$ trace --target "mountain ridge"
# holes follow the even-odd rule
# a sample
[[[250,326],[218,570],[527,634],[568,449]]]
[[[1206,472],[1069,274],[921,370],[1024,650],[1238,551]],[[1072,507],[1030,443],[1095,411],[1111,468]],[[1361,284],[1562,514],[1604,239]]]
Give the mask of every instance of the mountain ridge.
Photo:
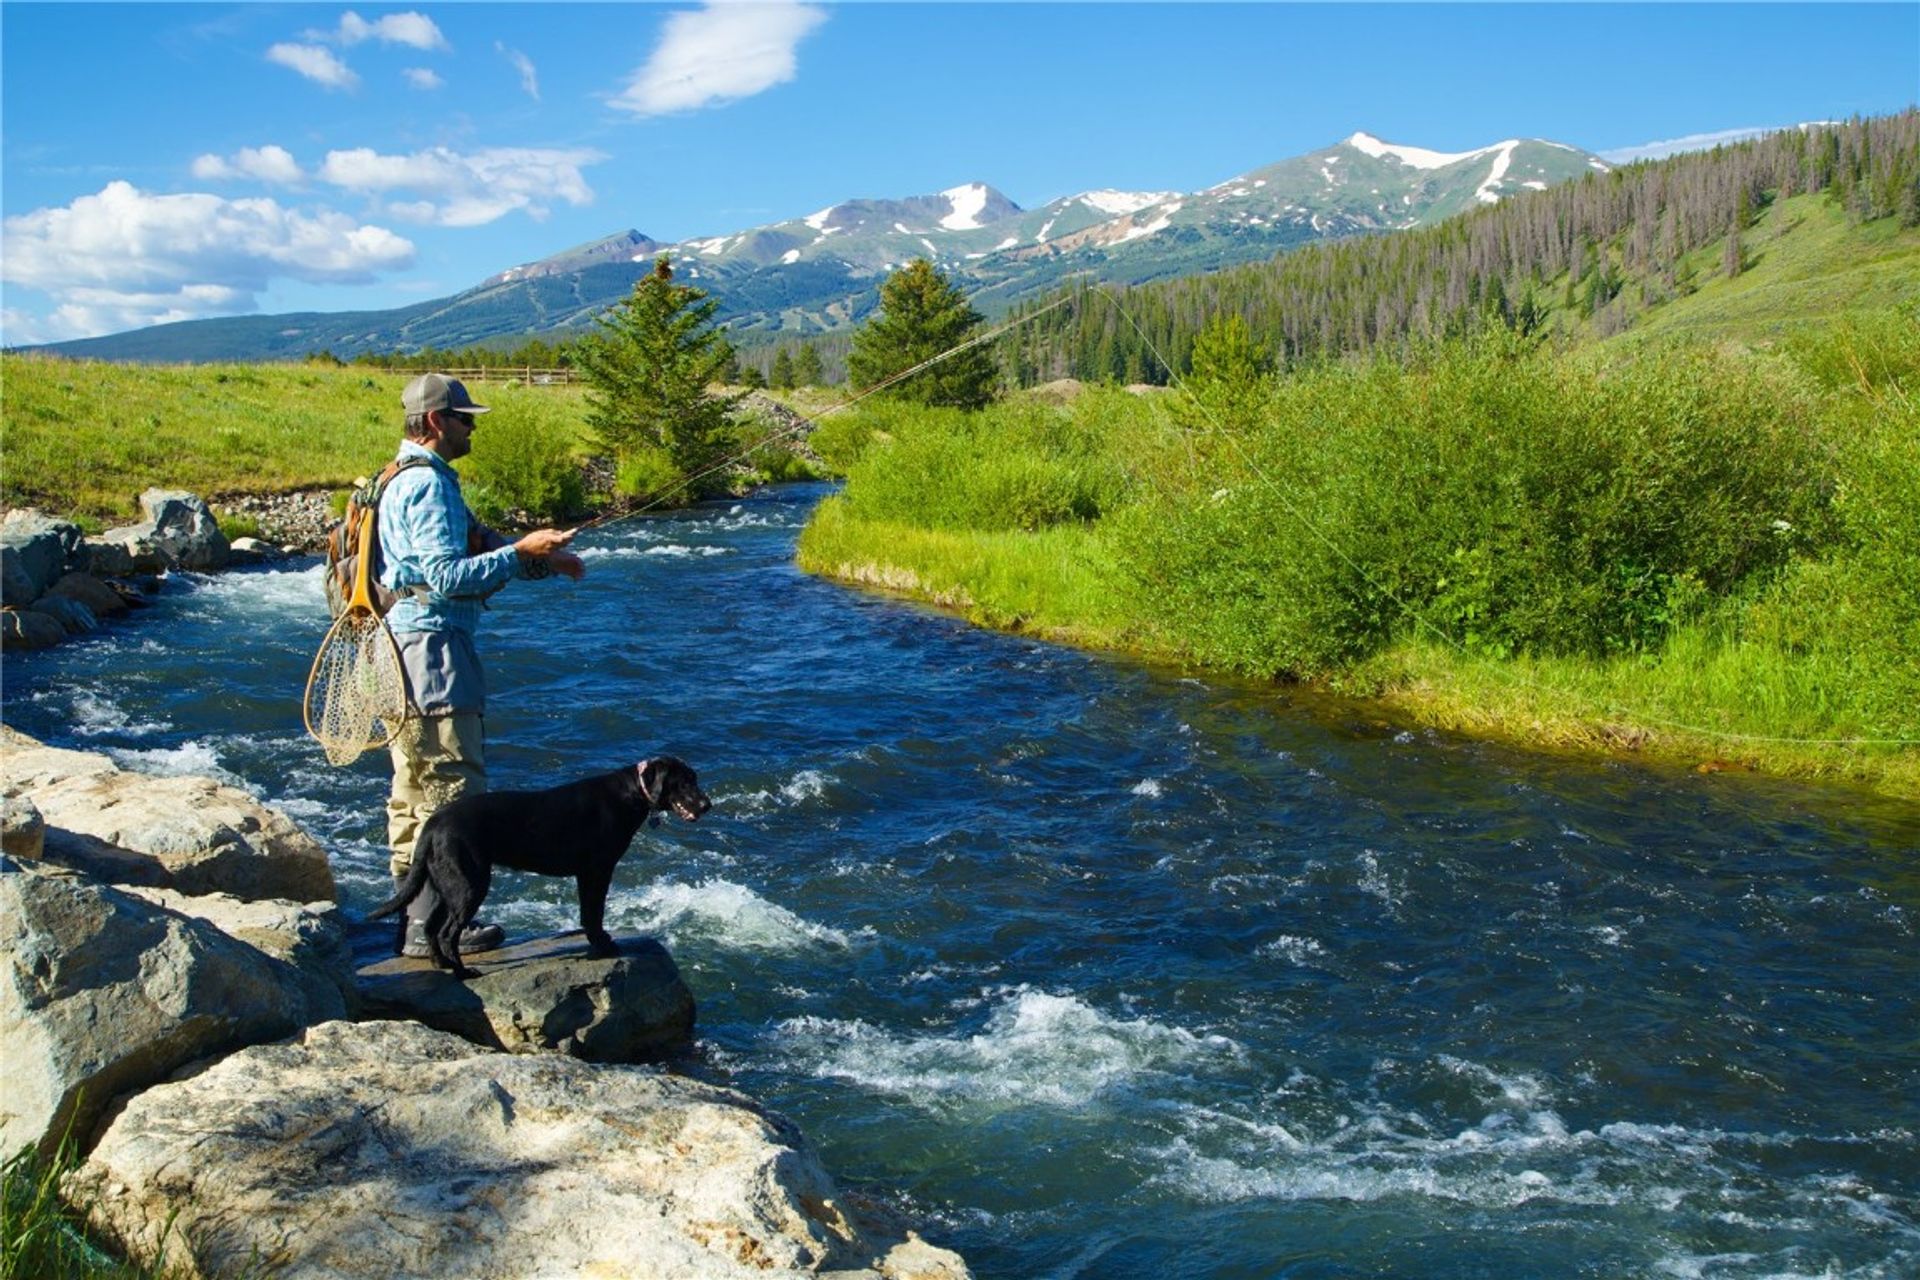
[[[1312,241],[1411,228],[1514,194],[1609,168],[1597,157],[1562,142],[1514,138],[1459,154],[1390,143],[1358,131],[1328,147],[1268,164],[1196,192],[1091,189],[1024,209],[988,183],[975,180],[923,196],[850,198],[802,216],[720,234],[664,243],[632,228],[501,270],[465,291],[391,310],[195,320],[50,345],[40,350],[109,359],[194,361],[290,358],[325,349],[337,355],[468,346],[495,340],[569,336],[621,298],[661,253],[720,302],[719,319],[742,336],[805,335],[847,328],[875,309],[880,279],[916,257],[928,257],[991,314],[1046,291],[1071,274],[1130,284],[1257,260]]]

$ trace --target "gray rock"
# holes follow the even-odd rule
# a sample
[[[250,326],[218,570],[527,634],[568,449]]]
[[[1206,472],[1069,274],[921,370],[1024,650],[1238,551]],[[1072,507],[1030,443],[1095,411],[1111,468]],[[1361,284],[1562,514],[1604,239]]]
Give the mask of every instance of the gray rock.
[[[38,861],[43,857],[45,825],[43,817],[32,803],[24,797],[0,797],[0,853],[22,861]]]
[[[59,620],[38,610],[8,608],[0,612],[0,647],[8,651],[29,651],[47,648],[62,642],[68,634]]]
[[[337,1015],[344,1005],[336,990],[331,998],[292,966],[211,926],[86,878],[11,862],[0,883],[0,1060],[6,1063],[7,1086],[0,1093],[0,1148],[10,1152],[28,1143],[47,1151],[69,1131],[84,1145],[98,1119],[121,1093],[158,1083],[190,1060],[285,1036],[312,1022]]]
[[[230,564],[256,564],[279,558],[280,553],[279,548],[254,537],[239,537],[230,542]]]
[[[69,636],[89,633],[98,629],[100,625],[92,610],[75,600],[50,593],[42,596],[36,603],[33,611],[46,614],[60,623]]]
[[[0,602],[23,607],[31,604],[78,559],[83,536],[77,525],[50,517],[36,509],[9,510],[0,522]]]
[[[150,489],[140,494],[140,503],[153,529],[153,540],[174,566],[193,571],[218,570],[228,563],[230,548],[207,504],[198,496],[182,491]]]
[[[85,562],[82,566],[87,572],[101,576],[123,576],[136,572],[132,554],[125,543],[112,542],[103,537],[95,537],[86,539],[83,550]]]
[[[638,1067],[595,1066],[566,1058],[489,1053],[450,1035],[407,1023],[325,1023],[288,1042],[245,1049],[190,1077],[153,1088],[125,1105],[73,1182],[98,1208],[98,1222],[136,1258],[152,1260],[165,1233],[182,1274],[204,1276],[271,1259],[277,1280],[356,1280],[361,1277],[595,1277],[606,1280],[837,1276],[849,1280],[963,1280],[969,1273],[958,1255],[870,1227],[857,1200],[842,1195],[793,1125],[736,1092]]]
[[[653,938],[621,938],[623,955],[602,960],[586,956],[583,936],[543,938],[467,959],[482,975],[464,984],[425,961],[394,957],[360,971],[363,1016],[413,1019],[487,1047],[516,1052],[560,1052],[595,1062],[626,1063],[653,1061],[689,1043],[695,1017],[694,1000],[667,950]]]
[[[284,815],[261,804],[244,792],[201,777],[157,777],[118,770],[102,755],[49,748],[14,730],[0,727],[0,795],[30,797],[47,822],[47,860],[84,867],[111,880],[160,884],[188,894],[227,893],[248,900],[332,901],[337,897],[325,849]],[[130,871],[139,862],[128,854],[155,865],[146,874]]]
[[[53,584],[35,607],[44,609],[48,598],[71,600],[83,605],[97,618],[116,617],[129,611],[129,606],[120,592],[90,573],[73,572],[65,575]]]
[[[130,566],[129,573],[160,573],[170,568],[170,562],[157,540],[154,526],[150,523],[108,529],[99,540],[110,548],[118,548]]]
[[[125,891],[161,908],[202,921],[292,968],[305,1000],[309,1023],[356,1015],[359,1009],[353,958],[340,908],[333,902],[300,903],[274,900],[247,901],[224,894],[188,895],[164,888],[127,886]]]

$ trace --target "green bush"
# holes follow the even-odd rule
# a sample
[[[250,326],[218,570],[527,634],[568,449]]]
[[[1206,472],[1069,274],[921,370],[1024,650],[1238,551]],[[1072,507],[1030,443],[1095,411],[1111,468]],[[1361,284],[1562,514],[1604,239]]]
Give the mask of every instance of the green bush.
[[[217,517],[216,522],[223,536],[230,542],[242,537],[261,538],[261,526],[255,517],[242,514],[222,514]]]
[[[510,411],[487,413],[474,437],[473,452],[459,462],[464,496],[477,515],[492,525],[506,520],[511,512],[520,511],[538,521],[558,520],[584,509],[584,479],[574,451],[579,427],[569,414],[538,411],[553,408],[535,397],[523,396],[495,398],[515,400]]]
[[[1253,671],[1327,672],[1377,650],[1396,636],[1431,629],[1471,651],[1607,654],[1655,647],[1678,619],[1779,569],[1796,550],[1830,537],[1831,466],[1817,439],[1817,397],[1794,370],[1706,352],[1678,352],[1610,368],[1497,337],[1420,352],[1410,363],[1312,369],[1276,383],[1256,429],[1197,440],[1193,463],[1133,514],[1120,544],[1132,579],[1159,622],[1206,660]]]
[[[614,486],[617,493],[626,498],[644,501],[667,500],[680,496],[686,490],[686,479],[664,447],[633,449],[621,456],[617,462]]]
[[[867,418],[873,434],[849,475],[845,497],[860,518],[908,522],[931,528],[983,531],[1036,530],[1071,521],[1091,521],[1123,504],[1129,488],[1128,472],[1090,416],[1036,403],[1006,403],[974,414],[954,409],[907,409],[897,406]]]

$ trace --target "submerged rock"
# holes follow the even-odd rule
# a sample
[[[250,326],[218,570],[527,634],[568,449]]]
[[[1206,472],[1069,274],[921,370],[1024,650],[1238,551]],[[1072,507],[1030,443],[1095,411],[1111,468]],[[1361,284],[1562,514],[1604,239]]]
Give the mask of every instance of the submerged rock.
[[[645,938],[623,938],[621,956],[601,959],[586,956],[584,938],[574,935],[539,939],[466,959],[482,976],[463,983],[425,961],[394,957],[361,970],[360,987],[364,1017],[411,1018],[484,1046],[515,1052],[559,1052],[596,1062],[627,1063],[653,1061],[689,1043],[695,1018],[694,999],[667,950],[657,941]]]
[[[265,1261],[280,1280],[422,1277],[595,1276],[602,1280],[835,1275],[843,1280],[963,1280],[969,1273],[959,1256],[861,1220],[791,1124],[738,1093],[640,1067],[595,1066],[562,1057],[499,1054],[411,1023],[326,1023],[287,1043],[246,1049],[187,1079],[154,1088],[127,1104],[74,1180],[98,1204],[99,1223],[137,1257],[152,1259],[163,1235],[183,1275],[206,1276]]]

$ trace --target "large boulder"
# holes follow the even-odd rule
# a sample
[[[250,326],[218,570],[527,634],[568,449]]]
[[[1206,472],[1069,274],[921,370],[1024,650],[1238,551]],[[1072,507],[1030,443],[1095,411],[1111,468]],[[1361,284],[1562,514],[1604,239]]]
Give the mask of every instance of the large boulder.
[[[9,510],[0,522],[0,602],[21,607],[31,604],[77,562],[84,536],[77,525],[53,518],[33,508]]]
[[[0,647],[8,651],[30,651],[48,648],[63,641],[67,635],[66,629],[56,617],[38,610],[7,607],[0,611]]]
[[[85,540],[85,570],[92,574],[109,577],[130,575],[136,571],[132,550],[124,543],[111,541],[103,537],[92,537]]]
[[[89,555],[90,566],[114,566],[111,572],[124,573],[161,573],[170,567],[169,559],[157,540],[155,529],[150,523],[115,527],[104,532]],[[107,568],[99,568],[99,572],[109,572]]]
[[[29,1143],[47,1152],[70,1131],[84,1146],[100,1116],[120,1094],[155,1084],[194,1059],[286,1036],[306,1025],[343,1015],[346,1002],[293,967],[205,923],[82,876],[44,871],[8,860],[0,868],[0,1056],[7,1084],[0,1092],[0,1149],[9,1152]]]
[[[465,983],[423,961],[394,957],[363,969],[359,976],[363,1016],[414,1020],[461,1036],[481,1046],[516,1052],[561,1052],[596,1062],[627,1063],[654,1061],[688,1044],[696,1017],[693,997],[667,950],[654,939],[635,937],[621,939],[622,955],[601,959],[588,957],[584,938],[578,934],[539,939],[466,959],[481,975]]]
[[[153,532],[153,541],[174,566],[188,570],[203,571],[221,569],[228,563],[230,548],[207,504],[196,495],[183,491],[148,489],[140,495],[140,502]]]
[[[162,909],[202,921],[291,968],[315,1022],[358,1013],[359,1006],[353,956],[339,905],[326,901],[302,903],[274,900],[248,901],[225,894],[188,895],[159,887],[127,887],[125,891]]]
[[[244,792],[203,777],[160,777],[121,771],[102,755],[49,748],[20,733],[0,726],[0,795],[29,797],[46,822],[46,858],[116,881],[158,884],[189,894],[226,893],[248,900],[275,899],[303,902],[336,899],[335,887],[324,847],[282,814],[263,805]],[[152,864],[152,875],[129,871],[128,852]]]
[[[55,619],[69,636],[91,633],[99,628],[99,622],[94,613],[84,605],[70,598],[53,595],[49,593],[41,597],[31,612],[43,613]]]
[[[410,1022],[328,1023],[285,1043],[249,1048],[184,1079],[152,1089],[128,1102],[74,1179],[74,1189],[95,1204],[98,1224],[138,1258],[153,1259],[164,1237],[181,1275],[210,1276],[269,1260],[277,1280],[343,1280],[390,1276],[490,1278],[557,1276],[657,1279],[836,1276],[843,1280],[961,1280],[969,1274],[960,1257],[917,1240],[885,1237],[864,1226],[792,1124],[732,1091],[638,1067],[595,1066],[563,1057],[498,1054]]]
[[[85,606],[96,617],[111,617],[129,612],[129,606],[120,592],[90,573],[76,571],[66,574],[53,584],[35,607],[45,610],[49,600],[69,600]]]

